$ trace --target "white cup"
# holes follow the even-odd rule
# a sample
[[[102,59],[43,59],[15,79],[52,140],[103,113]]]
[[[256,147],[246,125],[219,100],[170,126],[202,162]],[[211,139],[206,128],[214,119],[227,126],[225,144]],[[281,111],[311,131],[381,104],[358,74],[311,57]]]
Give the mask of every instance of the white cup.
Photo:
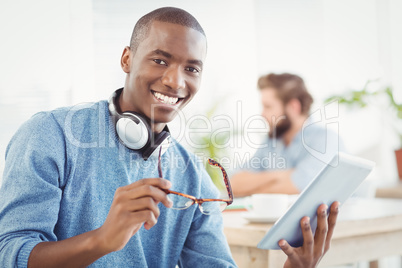
[[[251,207],[252,205],[251,212],[256,216],[278,218],[284,214],[288,208],[289,203],[289,199],[288,195],[284,194],[255,194],[251,196]]]

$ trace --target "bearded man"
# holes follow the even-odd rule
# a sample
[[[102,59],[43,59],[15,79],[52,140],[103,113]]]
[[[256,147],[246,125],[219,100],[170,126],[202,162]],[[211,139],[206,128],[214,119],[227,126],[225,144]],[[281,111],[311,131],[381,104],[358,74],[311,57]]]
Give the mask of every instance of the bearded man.
[[[311,123],[309,119],[310,109],[313,99],[308,91],[302,78],[294,74],[285,73],[281,74],[270,73],[259,78],[258,83],[263,108],[262,115],[269,125],[269,132],[265,141],[243,169],[232,176],[231,182],[234,195],[238,197],[259,193],[273,193],[296,194],[300,193],[335,154],[343,150],[343,145],[336,133],[318,124]]]

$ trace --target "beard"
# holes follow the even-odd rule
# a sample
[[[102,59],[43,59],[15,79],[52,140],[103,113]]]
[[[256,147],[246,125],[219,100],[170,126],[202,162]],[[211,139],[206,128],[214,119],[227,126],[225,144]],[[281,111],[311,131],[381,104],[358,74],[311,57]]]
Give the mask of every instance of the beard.
[[[290,129],[291,125],[291,121],[289,120],[287,115],[285,113],[285,118],[280,120],[276,125],[272,126],[270,126],[270,129],[268,135],[271,139],[274,138],[280,138]]]

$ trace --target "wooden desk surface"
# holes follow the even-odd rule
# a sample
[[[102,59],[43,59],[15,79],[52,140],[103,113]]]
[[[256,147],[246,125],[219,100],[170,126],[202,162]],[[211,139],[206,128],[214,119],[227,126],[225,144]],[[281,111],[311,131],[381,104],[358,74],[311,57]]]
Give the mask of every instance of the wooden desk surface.
[[[402,199],[402,181],[399,181],[393,185],[385,186],[378,187],[376,190],[376,197],[383,198],[398,198]]]
[[[339,217],[332,241],[330,250],[323,259],[320,266],[335,265],[367,260],[374,260],[384,257],[394,255],[402,255],[402,200],[384,199],[351,199],[344,204],[341,208]],[[278,250],[263,250],[255,247],[272,225],[272,223],[250,223],[241,216],[241,212],[228,211],[223,213],[224,223],[224,231],[226,236],[234,258],[239,267],[282,267],[286,257],[282,251]]]

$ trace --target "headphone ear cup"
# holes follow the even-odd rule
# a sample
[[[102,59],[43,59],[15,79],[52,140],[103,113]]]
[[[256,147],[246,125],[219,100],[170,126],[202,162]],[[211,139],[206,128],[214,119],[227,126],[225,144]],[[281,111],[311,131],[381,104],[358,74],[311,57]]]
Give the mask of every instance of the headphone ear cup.
[[[138,116],[132,113],[126,112],[122,114],[116,123],[116,131],[121,142],[126,146],[131,149],[136,150],[140,150],[147,146],[150,140],[151,134],[150,128],[147,123]]]
[[[147,121],[141,115],[134,112],[127,112],[121,113],[119,106],[118,99],[124,88],[120,88],[113,93],[109,99],[108,106],[110,114],[115,125],[116,133],[120,142],[130,149],[142,152],[143,159],[146,160],[152,155],[156,155],[156,149],[162,146],[162,154],[170,147],[170,133],[167,125],[162,132],[158,134],[153,134],[151,127]]]

